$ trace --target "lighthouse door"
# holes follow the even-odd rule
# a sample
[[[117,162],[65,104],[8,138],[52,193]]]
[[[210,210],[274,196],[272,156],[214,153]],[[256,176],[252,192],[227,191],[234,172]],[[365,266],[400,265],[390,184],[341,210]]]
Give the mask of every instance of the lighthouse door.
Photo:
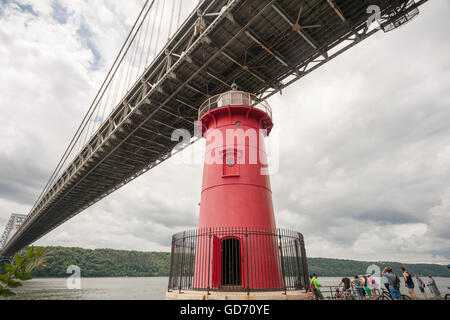
[[[221,278],[222,286],[241,286],[241,251],[240,240],[235,238],[229,238],[222,240],[222,260],[222,267]]]

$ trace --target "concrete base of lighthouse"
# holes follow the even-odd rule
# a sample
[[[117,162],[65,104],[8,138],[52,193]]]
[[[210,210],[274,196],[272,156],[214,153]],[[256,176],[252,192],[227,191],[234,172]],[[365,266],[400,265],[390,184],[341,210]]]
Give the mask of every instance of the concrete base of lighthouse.
[[[178,291],[174,291],[166,293],[166,300],[195,300],[232,300],[239,301],[260,300],[264,301],[279,300],[313,300],[313,294],[310,292],[301,291],[275,292],[250,292],[249,294],[246,292],[210,292],[209,294],[205,291],[184,291],[181,293]]]

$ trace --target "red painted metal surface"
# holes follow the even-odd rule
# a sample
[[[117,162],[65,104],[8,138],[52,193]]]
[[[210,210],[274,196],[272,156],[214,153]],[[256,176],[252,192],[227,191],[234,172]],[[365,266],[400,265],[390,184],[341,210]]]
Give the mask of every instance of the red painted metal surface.
[[[199,228],[205,232],[219,228],[249,228],[263,232],[276,229],[269,176],[267,174],[267,157],[264,142],[265,136],[270,133],[273,124],[270,115],[262,110],[245,104],[237,105],[231,103],[226,105],[218,105],[201,116],[203,135],[206,140],[206,150],[203,177],[203,183],[200,207]],[[262,289],[278,289],[283,287],[280,269],[280,259],[277,241],[272,240],[266,243],[254,243],[244,236],[238,239],[240,255],[239,260],[240,266],[232,267],[240,271],[239,286],[246,288],[252,281],[252,286]],[[194,284],[199,288],[221,288],[223,279],[222,260],[227,258],[223,244],[228,235],[220,233],[202,239],[197,251]],[[246,270],[247,258],[251,265],[262,266],[258,271]],[[264,255],[260,254],[257,248],[266,248]],[[210,264],[205,275],[205,263]]]

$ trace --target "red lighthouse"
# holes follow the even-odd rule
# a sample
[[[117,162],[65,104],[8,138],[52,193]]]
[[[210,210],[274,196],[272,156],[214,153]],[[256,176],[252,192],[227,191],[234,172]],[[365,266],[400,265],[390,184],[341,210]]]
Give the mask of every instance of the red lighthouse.
[[[258,103],[252,95],[244,92],[233,90],[210,99],[203,104],[199,113],[199,120],[202,125],[202,133],[206,141],[206,148],[200,209],[199,229],[210,233],[212,238],[210,246],[201,243],[196,258],[196,273],[194,277],[194,286],[214,288],[251,286],[259,289],[282,288],[282,278],[276,241],[261,238],[259,242],[266,240],[264,256],[256,249],[264,244],[248,240],[248,233],[256,233],[269,234],[275,232],[276,228],[264,141],[273,126],[270,107],[266,102]],[[247,265],[260,265],[257,275],[243,267]],[[206,272],[201,273],[205,268],[204,259],[210,262]]]
[[[265,139],[273,128],[272,113],[269,105],[252,94],[233,90],[208,99],[199,109],[199,119],[202,135],[206,140],[206,144],[198,230],[188,231],[175,235],[172,240],[171,270],[168,297],[172,299],[211,299],[210,291],[217,295],[233,293],[239,300],[239,293],[254,294],[268,291],[275,292],[274,298],[304,299],[305,293],[297,290],[307,290],[309,283],[303,237],[300,233],[276,228],[265,144]],[[297,292],[288,296],[287,291]],[[181,295],[187,290],[190,294]]]
[[[199,228],[218,227],[250,227],[275,228],[275,222],[269,177],[267,173],[267,158],[264,143],[265,135],[269,133],[273,126],[270,107],[266,104],[255,105],[251,95],[240,91],[230,91],[208,101],[200,111],[200,120],[202,124],[202,132],[206,140],[206,150],[200,208]]]

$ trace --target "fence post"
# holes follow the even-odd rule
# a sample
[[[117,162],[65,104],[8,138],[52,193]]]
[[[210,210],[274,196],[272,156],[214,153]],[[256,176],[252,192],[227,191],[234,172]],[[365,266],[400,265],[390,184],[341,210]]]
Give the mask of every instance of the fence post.
[[[195,257],[194,250],[194,244],[190,243],[190,249],[189,268],[189,280],[188,287],[189,285],[189,290],[191,290],[193,286],[193,282],[194,264]]]
[[[246,261],[247,277],[247,295],[250,295],[249,278],[250,278],[249,271],[249,260],[248,249],[249,251],[248,242],[248,229],[246,226],[245,230],[246,244]]]
[[[210,279],[211,263],[210,259],[211,253],[211,240],[212,236],[211,232],[211,228],[209,228],[208,241],[208,260],[207,264],[208,268],[208,279],[207,294],[210,295]]]
[[[184,248],[185,246],[185,241],[186,237],[185,236],[185,232],[183,232],[183,236],[182,253],[181,270],[180,276],[179,287],[179,293],[181,293],[182,289],[183,272],[184,268],[184,256],[185,252]]]
[[[173,276],[174,270],[174,259],[175,253],[174,255],[175,249],[175,236],[173,236],[172,239],[171,258],[170,267],[170,271],[168,288],[168,292],[172,291],[171,290],[171,289],[175,289],[175,283],[173,283],[174,278],[173,280],[174,274]]]
[[[304,278],[304,271],[303,264],[301,258],[301,253],[299,252],[301,249],[301,245],[300,236],[299,238],[295,240],[295,249],[297,264],[298,269],[297,267],[298,272],[297,279],[301,279],[302,285],[304,290],[305,288],[305,291],[307,287],[307,283],[304,283],[305,279]],[[298,288],[301,289],[303,288]]]
[[[278,230],[278,234],[280,246],[280,251],[281,265],[282,269],[283,283],[285,294],[287,294],[286,282],[285,275],[284,264],[283,251],[282,242],[282,238],[280,230]]]
[[[301,255],[303,267],[303,272],[305,281],[306,289],[307,292],[311,291],[311,287],[309,281],[309,273],[307,259],[306,251],[305,246],[304,239],[302,234],[300,234],[300,235]]]

